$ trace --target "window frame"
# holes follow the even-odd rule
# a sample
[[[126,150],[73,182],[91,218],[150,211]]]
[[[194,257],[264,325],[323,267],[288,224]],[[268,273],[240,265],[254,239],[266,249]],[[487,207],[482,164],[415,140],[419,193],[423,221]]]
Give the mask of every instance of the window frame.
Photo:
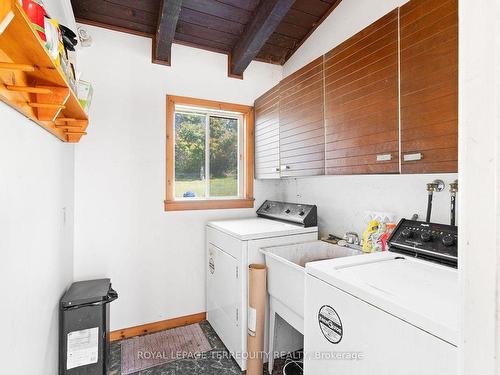
[[[166,198],[164,202],[164,207],[165,211],[199,210],[210,209],[249,208],[254,208],[253,186],[254,174],[253,168],[254,160],[254,112],[253,107],[244,105],[194,98],[171,95],[167,95],[166,100]],[[189,106],[203,108],[209,111],[226,111],[240,113],[243,119],[243,130],[242,134],[244,138],[243,143],[244,149],[242,153],[244,157],[242,165],[244,170],[243,183],[243,192],[242,197],[227,199],[216,198],[189,200],[175,198],[175,187],[174,183],[175,179],[175,134],[174,130],[175,120],[175,105],[184,106]]]

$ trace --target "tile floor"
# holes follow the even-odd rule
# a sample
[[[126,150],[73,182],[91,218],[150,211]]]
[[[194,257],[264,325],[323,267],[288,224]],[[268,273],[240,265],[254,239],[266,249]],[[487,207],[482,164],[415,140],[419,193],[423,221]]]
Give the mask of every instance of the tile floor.
[[[238,375],[243,374],[234,360],[229,357],[227,350],[217,335],[208,322],[205,321],[200,324],[213,349],[203,358],[199,359],[188,358],[190,359],[181,359],[162,365],[135,373],[134,375],[231,375],[235,374]],[[110,364],[110,370],[109,375],[121,375],[121,348],[120,341],[111,343]],[[275,363],[273,375],[282,374],[282,367],[285,361],[278,358]],[[267,374],[267,364],[265,364],[265,374]],[[225,355],[218,355],[219,353]]]

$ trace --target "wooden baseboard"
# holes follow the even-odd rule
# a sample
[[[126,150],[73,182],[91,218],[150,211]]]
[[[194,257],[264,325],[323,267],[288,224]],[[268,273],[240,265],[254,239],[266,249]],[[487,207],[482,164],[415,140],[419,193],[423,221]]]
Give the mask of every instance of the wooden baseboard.
[[[114,331],[110,333],[110,341],[115,341],[119,340],[156,332],[164,330],[183,326],[191,324],[198,323],[206,319],[206,315],[205,311],[200,313],[194,314],[180,317],[146,324],[122,329]]]

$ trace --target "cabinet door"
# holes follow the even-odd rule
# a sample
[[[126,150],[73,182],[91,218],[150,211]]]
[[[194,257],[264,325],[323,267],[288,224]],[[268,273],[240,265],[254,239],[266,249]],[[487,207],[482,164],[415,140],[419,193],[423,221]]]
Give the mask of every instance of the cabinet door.
[[[444,1],[440,0],[412,0],[400,8],[401,42],[401,129],[402,173],[422,173],[457,172],[458,146],[458,7],[457,0]]]
[[[326,174],[399,173],[398,65],[398,10],[396,9],[333,49],[325,55],[325,115],[326,137]]]
[[[280,159],[281,176],[307,176],[324,174],[324,106],[323,57],[320,57],[284,79],[280,83],[279,125]]]
[[[257,179],[280,178],[279,145],[279,85],[277,85],[255,100],[254,104],[255,112],[255,175]]]

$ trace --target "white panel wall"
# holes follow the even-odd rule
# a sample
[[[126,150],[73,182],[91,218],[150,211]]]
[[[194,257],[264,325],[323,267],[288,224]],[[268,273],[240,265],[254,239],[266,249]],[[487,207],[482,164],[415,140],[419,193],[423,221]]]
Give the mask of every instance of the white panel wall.
[[[0,356],[3,360],[1,373],[43,375],[57,373],[58,349],[58,301],[72,280],[73,268],[73,172],[74,145],[63,143],[6,105],[0,102],[0,285],[2,336],[0,343]]]
[[[163,212],[165,194],[165,94],[180,95],[246,104],[252,104],[254,99],[276,84],[281,77],[281,66],[253,62],[245,72],[245,80],[227,78],[227,56],[182,46],[174,45],[172,53],[172,67],[151,64],[151,40],[98,28],[88,27],[94,41],[92,48],[81,50],[79,64],[85,78],[93,83],[95,93],[91,109],[89,133],[77,147],[75,181],[75,278],[111,277],[120,297],[112,306],[111,327],[116,329],[205,311],[205,272],[204,225],[210,220],[254,215],[255,209],[178,212]],[[266,198],[273,198],[276,182],[256,182],[256,205]]]
[[[283,182],[282,199],[317,204],[319,211],[321,234],[333,233],[341,236],[347,231],[355,231],[361,234],[364,229],[364,216],[366,210],[387,211],[395,213],[399,217],[411,217],[413,213],[418,213],[421,218],[425,218],[427,200],[426,183],[440,177],[448,183],[458,178],[456,173],[444,175],[386,175],[346,176],[326,176],[313,178],[293,179]],[[327,52],[392,10],[404,4],[408,0],[385,0],[381,1],[365,0],[343,0],[340,4],[288,61],[284,67],[284,76],[289,75],[317,57]],[[432,219],[438,222],[449,223],[449,192],[436,194]]]
[[[459,246],[459,255],[462,265],[460,270],[463,299],[462,316],[461,374],[482,374],[487,375],[500,374],[500,234],[499,197],[500,155],[499,151],[500,137],[500,27],[498,21],[500,17],[500,3],[495,0],[468,1],[461,0],[459,4],[460,36],[460,58],[459,137],[460,141],[459,156],[459,167],[462,184],[459,197],[464,203],[458,206],[461,219]]]

